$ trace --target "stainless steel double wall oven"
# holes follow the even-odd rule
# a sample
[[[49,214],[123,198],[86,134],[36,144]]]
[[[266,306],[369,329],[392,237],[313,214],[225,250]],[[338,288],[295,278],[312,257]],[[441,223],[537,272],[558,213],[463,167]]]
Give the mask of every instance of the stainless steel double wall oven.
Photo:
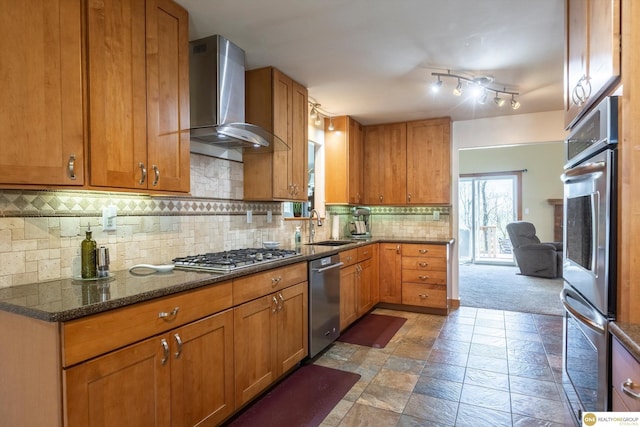
[[[565,170],[562,176],[564,184],[564,248],[563,275],[565,283],[560,297],[565,310],[564,320],[563,386],[578,425],[583,411],[607,411],[610,407],[610,340],[607,323],[615,319],[616,299],[616,254],[618,97],[607,97],[576,125],[565,142],[566,156]]]

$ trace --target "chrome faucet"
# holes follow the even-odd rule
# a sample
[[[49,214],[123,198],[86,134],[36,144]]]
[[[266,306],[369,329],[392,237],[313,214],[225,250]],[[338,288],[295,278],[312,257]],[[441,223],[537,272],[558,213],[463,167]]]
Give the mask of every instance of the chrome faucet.
[[[314,211],[315,212],[317,219],[317,226],[322,226],[322,222],[319,213],[314,209],[313,208],[310,212],[309,221],[309,244],[313,243],[315,234],[315,230],[313,220]]]

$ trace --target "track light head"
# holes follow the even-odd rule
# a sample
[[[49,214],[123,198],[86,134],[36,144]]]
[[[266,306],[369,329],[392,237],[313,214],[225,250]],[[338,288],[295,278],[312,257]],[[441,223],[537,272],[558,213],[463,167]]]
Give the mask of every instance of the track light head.
[[[486,91],[483,91],[481,95],[480,95],[478,99],[478,103],[483,105],[486,103],[487,97],[488,96]]]
[[[333,131],[335,129],[332,121],[332,117],[330,117],[329,120],[328,130],[331,131]]]
[[[457,96],[461,96],[462,92],[462,86],[461,81],[462,80],[458,79],[458,83],[456,87],[453,91],[453,95]]]
[[[432,83],[431,86],[431,91],[434,93],[440,92],[439,91],[443,83],[439,76],[438,75],[438,80]]]
[[[515,99],[515,95],[512,95],[511,104],[511,108],[514,110],[516,110],[520,108],[520,102],[519,102]]]
[[[505,103],[505,99],[499,97],[498,92],[496,92],[496,97],[495,95],[494,102],[500,107],[502,107]]]

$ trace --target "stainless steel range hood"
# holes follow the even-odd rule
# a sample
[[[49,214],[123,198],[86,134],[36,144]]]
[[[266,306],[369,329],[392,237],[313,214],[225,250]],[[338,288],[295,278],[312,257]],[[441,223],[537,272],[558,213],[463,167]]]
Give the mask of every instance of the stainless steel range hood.
[[[190,42],[190,104],[192,152],[237,160],[241,160],[241,151],[252,150],[267,147],[274,150],[289,150],[287,144],[272,133],[256,125],[245,123],[245,54],[243,50],[219,34]]]

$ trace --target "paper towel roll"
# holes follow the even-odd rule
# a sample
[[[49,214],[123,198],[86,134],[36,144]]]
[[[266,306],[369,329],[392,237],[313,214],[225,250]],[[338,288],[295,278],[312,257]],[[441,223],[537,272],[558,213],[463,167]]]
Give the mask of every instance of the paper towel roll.
[[[331,239],[335,239],[333,240],[339,239],[340,235],[340,225],[339,216],[338,214],[334,214],[333,216],[332,214],[331,227]]]

